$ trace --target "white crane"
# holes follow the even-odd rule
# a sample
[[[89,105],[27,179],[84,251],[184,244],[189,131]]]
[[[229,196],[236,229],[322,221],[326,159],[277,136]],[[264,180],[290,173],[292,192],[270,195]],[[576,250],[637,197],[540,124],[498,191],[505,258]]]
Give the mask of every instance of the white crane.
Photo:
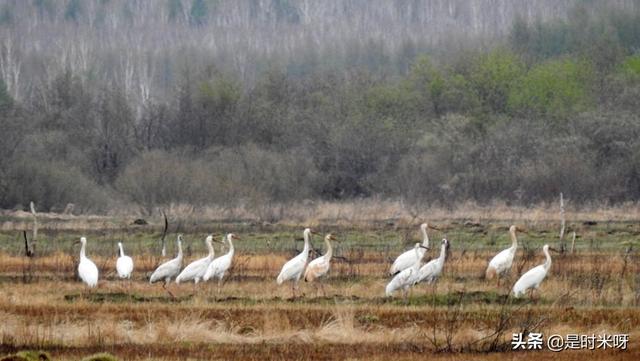
[[[330,233],[325,236],[324,242],[325,240],[326,249],[325,254],[315,259],[309,263],[305,270],[304,277],[305,282],[312,282],[317,279],[326,275],[330,268],[330,264],[333,252],[331,241],[337,239]],[[325,295],[324,287],[321,282],[320,284],[323,295]]]
[[[209,264],[213,261],[215,253],[213,247],[213,235],[208,235],[205,240],[206,245],[208,249],[208,255],[205,257],[192,262],[177,276],[175,281],[178,284],[182,282],[193,280],[195,284],[199,283],[206,271]]]
[[[87,240],[85,237],[81,237],[79,242],[81,243],[80,258],[78,269],[78,273],[83,282],[92,288],[97,286],[99,276],[99,272],[97,267],[93,261],[86,257],[86,246]]]
[[[234,255],[234,249],[233,240],[240,240],[240,238],[233,233],[230,233],[225,237],[229,244],[229,248],[228,252],[224,255],[215,259],[209,264],[207,269],[203,277],[203,281],[207,281],[212,278],[218,278],[218,292],[220,292],[220,289],[223,278],[230,267],[231,267]]]
[[[528,271],[520,277],[513,287],[513,292],[516,298],[522,296],[527,290],[531,290],[531,293],[538,288],[546,276],[551,266],[552,262],[549,252],[550,248],[552,250],[548,245],[543,245],[543,252],[546,258],[544,263],[533,268]]]
[[[116,269],[118,274],[120,278],[125,279],[130,279],[134,266],[133,259],[129,256],[125,255],[122,243],[118,241],[119,253],[120,253],[116,263]]]
[[[517,227],[513,224],[509,229],[512,241],[512,246],[500,252],[491,259],[486,270],[485,275],[485,279],[491,279],[495,277],[499,287],[500,281],[500,277],[509,272],[511,269],[514,258],[518,245],[516,234]]]
[[[419,252],[421,248],[424,249],[425,247],[419,243],[416,243],[413,250],[416,256],[416,261],[411,267],[407,268],[396,274],[394,278],[387,284],[385,292],[386,296],[392,296],[395,290],[402,289],[403,293],[403,297],[406,299],[408,295],[408,289],[416,283],[420,268],[421,264],[421,258],[419,258]]]
[[[436,229],[436,227],[430,226],[426,223],[420,224],[420,228],[423,238],[422,247],[418,251],[417,256],[414,249],[411,249],[403,253],[397,257],[390,269],[389,272],[390,275],[394,275],[414,265],[417,259],[421,259],[425,256],[426,251],[430,249],[429,238],[427,232],[427,228]]]
[[[449,247],[449,243],[447,239],[442,239],[441,251],[439,257],[430,261],[424,265],[420,268],[416,283],[424,282],[430,284],[435,282],[442,273],[446,257],[447,252]]]
[[[310,246],[310,234],[315,234],[310,228],[306,228],[303,233],[304,245],[302,252],[295,257],[284,264],[280,273],[277,278],[277,284],[280,285],[287,281],[292,281],[292,288],[293,294],[295,297],[295,292],[298,287],[298,282],[303,274],[308,261]]]
[[[180,272],[182,265],[183,258],[182,243],[182,235],[178,235],[177,240],[178,249],[178,253],[177,257],[162,264],[154,271],[150,277],[150,283],[156,283],[154,282],[165,280],[162,286],[173,298],[173,295],[166,287],[173,277],[177,276]]]

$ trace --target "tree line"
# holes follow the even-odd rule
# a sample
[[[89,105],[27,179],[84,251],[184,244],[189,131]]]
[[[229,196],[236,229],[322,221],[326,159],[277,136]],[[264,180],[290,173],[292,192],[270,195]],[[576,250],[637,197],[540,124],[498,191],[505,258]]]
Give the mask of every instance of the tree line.
[[[283,203],[314,199],[343,200],[366,197],[401,198],[408,204],[452,206],[463,201],[488,202],[496,200],[525,204],[553,200],[561,190],[577,203],[636,201],[640,195],[640,12],[613,7],[598,12],[584,4],[571,9],[567,18],[534,21],[516,16],[506,34],[494,37],[490,46],[463,46],[453,51],[423,50],[405,57],[405,68],[386,60],[384,53],[370,52],[368,65],[329,67],[314,64],[322,56],[268,62],[250,82],[234,69],[200,58],[197,67],[187,60],[194,54],[187,52],[165,95],[134,102],[127,87],[115,79],[96,77],[73,68],[62,70],[21,97],[12,92],[4,76],[0,86],[0,208],[23,207],[33,200],[46,210],[62,210],[70,202],[80,211],[99,212],[130,205],[148,209],[173,203],[233,205]]]

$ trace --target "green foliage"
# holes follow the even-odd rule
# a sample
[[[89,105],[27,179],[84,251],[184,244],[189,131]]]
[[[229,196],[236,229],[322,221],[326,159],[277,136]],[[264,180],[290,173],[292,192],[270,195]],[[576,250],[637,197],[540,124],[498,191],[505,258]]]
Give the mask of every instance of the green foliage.
[[[89,356],[88,356],[82,359],[82,361],[117,361],[118,359],[114,356],[108,353],[100,353]]]
[[[512,89],[520,80],[524,73],[524,66],[518,57],[513,53],[505,49],[497,49],[486,54],[479,56],[473,66],[470,77],[470,84],[473,88],[486,112],[493,114],[500,114],[506,112],[508,96]]]
[[[70,0],[68,3],[64,13],[65,20],[77,22],[80,18],[83,12],[83,7],[82,0]]]
[[[640,47],[640,11],[636,9],[623,9],[608,7],[595,3],[590,6],[584,3],[579,3],[571,10],[568,19],[557,19],[544,22],[538,20],[531,25],[521,18],[516,18],[509,34],[509,44],[512,49],[530,61],[538,61],[570,54],[579,55],[591,59],[597,70],[604,70],[609,68],[617,62],[622,54],[637,51]]]
[[[635,11],[609,10],[610,21],[609,22],[615,30],[617,39],[619,39],[620,43],[623,48],[637,52],[640,47],[640,11]]]
[[[26,351],[21,351],[15,354],[16,355],[11,355],[0,358],[0,361],[50,361],[52,360],[51,356],[47,353],[42,351],[32,351],[28,350]]]
[[[36,7],[38,11],[38,15],[41,17],[48,16],[46,17],[52,18],[55,13],[55,5],[53,1],[54,0],[34,0],[33,2]]]
[[[620,70],[622,74],[626,77],[631,80],[640,80],[640,55],[633,55],[635,56],[630,56],[625,59],[620,66]]]
[[[73,201],[86,209],[103,209],[110,204],[107,195],[148,208],[176,203],[217,204],[288,202],[311,198],[340,199],[371,196],[403,197],[406,205],[436,202],[450,205],[452,200],[546,200],[566,188],[594,198],[619,201],[638,195],[638,144],[626,134],[635,134],[640,94],[640,16],[636,10],[621,11],[604,5],[580,3],[565,17],[547,21],[516,18],[507,37],[495,39],[497,46],[486,47],[461,41],[446,46],[428,45],[418,37],[404,37],[396,45],[376,36],[317,46],[315,36],[308,35],[310,44],[290,50],[293,55],[236,54],[236,47],[220,42],[213,58],[207,49],[189,45],[158,52],[132,52],[122,59],[120,52],[90,50],[89,64],[75,64],[85,58],[82,52],[70,57],[69,66],[56,75],[50,58],[24,55],[23,47],[1,49],[19,60],[21,77],[0,82],[0,207],[11,207],[34,200],[56,210]],[[39,23],[59,24],[62,16],[80,29],[100,27],[100,19],[111,13],[128,30],[140,9],[128,2],[67,0],[58,11],[51,0],[34,0],[31,5]],[[181,27],[186,19],[192,25],[183,34],[204,34],[212,28],[207,19],[218,19],[216,0],[166,0],[160,13],[168,15],[166,26]],[[253,21],[294,29],[303,16],[295,2],[287,0],[250,1],[247,8]],[[25,10],[11,2],[1,6],[15,15]],[[235,63],[243,56],[253,57],[248,66]],[[410,7],[398,5],[398,12],[409,12]],[[31,73],[45,74],[35,83]],[[598,133],[602,143],[588,132]]]
[[[300,16],[298,10],[295,5],[289,0],[272,0],[272,6],[275,11],[277,21],[285,21],[289,23],[296,24],[300,22]]]
[[[560,59],[546,62],[534,67],[517,83],[509,94],[508,103],[509,109],[515,114],[530,116],[566,117],[576,112],[584,111],[593,105],[589,90],[592,73],[591,69],[587,63],[566,59]]]
[[[182,0],[168,0],[167,4],[168,10],[168,14],[170,21],[174,21],[178,19],[182,16],[183,12]]]
[[[407,78],[409,85],[419,98],[420,106],[416,109],[424,117],[432,114],[439,117],[451,113],[474,113],[479,106],[480,102],[477,94],[472,87],[469,80],[463,75],[451,69],[441,69],[433,65],[429,58],[425,56],[421,56],[415,61]]]
[[[2,78],[0,78],[0,113],[5,113],[11,109],[13,108],[14,101],[9,92],[6,86],[6,84]]]
[[[0,26],[5,25],[11,25],[14,21],[14,17],[12,9],[8,4],[4,4],[0,9]]]
[[[205,0],[193,0],[192,3],[189,14],[190,24],[197,26],[204,25],[207,21],[208,13],[208,9]]]

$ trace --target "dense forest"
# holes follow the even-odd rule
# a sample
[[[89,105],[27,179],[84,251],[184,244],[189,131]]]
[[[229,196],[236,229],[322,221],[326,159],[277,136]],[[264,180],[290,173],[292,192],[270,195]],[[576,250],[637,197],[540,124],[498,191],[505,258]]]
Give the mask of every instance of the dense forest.
[[[78,212],[104,212],[125,207],[147,210],[172,204],[232,206],[243,203],[287,203],[312,199],[345,200],[375,197],[450,207],[463,200],[484,203],[498,200],[523,205],[553,200],[561,190],[577,203],[615,203],[637,201],[640,196],[640,1],[498,1],[235,0],[0,0],[0,208],[23,208],[33,199],[42,210],[60,211],[73,202]]]

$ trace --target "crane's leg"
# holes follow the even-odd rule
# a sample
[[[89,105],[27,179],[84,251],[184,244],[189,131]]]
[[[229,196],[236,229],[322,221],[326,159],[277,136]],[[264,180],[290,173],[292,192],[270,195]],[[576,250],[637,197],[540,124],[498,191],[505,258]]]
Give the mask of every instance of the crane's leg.
[[[170,279],[165,280],[165,283],[162,284],[163,289],[174,299],[175,299],[175,296],[167,287],[170,281]]]
[[[292,283],[292,298],[295,299],[296,297],[297,281],[294,280]]]
[[[194,279],[193,288],[193,294],[195,295],[197,292],[197,284],[199,283],[199,279],[197,278]]]
[[[322,292],[323,297],[326,297],[326,293],[324,288],[324,284],[321,282],[320,281],[319,285]]]

